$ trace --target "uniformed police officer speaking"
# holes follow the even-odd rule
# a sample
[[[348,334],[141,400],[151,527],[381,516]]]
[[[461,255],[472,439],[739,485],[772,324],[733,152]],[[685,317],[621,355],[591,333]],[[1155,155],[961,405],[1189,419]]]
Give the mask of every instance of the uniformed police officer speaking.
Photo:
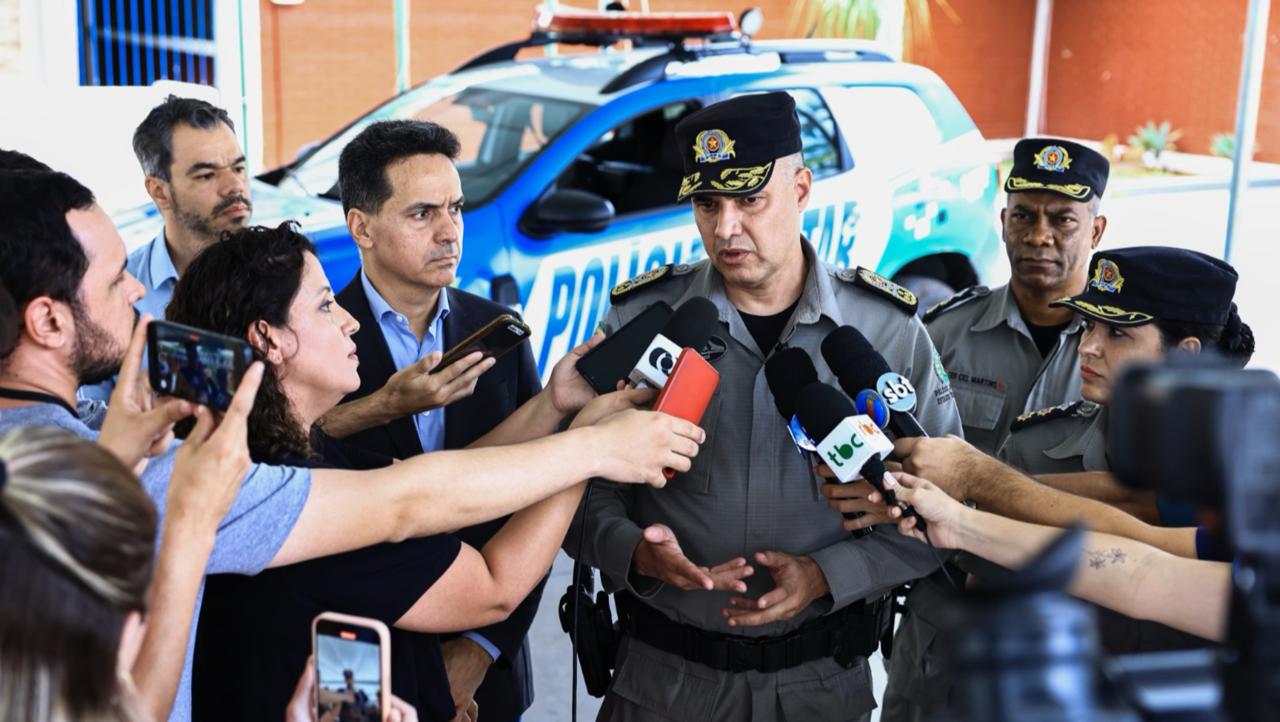
[[[683,120],[675,129],[685,171],[677,199],[690,199],[708,259],[695,264],[661,268],[618,286],[604,326],[611,333],[657,300],[676,306],[695,295],[710,299],[719,311],[717,327],[703,354],[721,374],[721,382],[702,423],[708,438],[692,469],[660,490],[633,490],[605,483],[595,485],[585,517],[584,561],[601,570],[627,621],[615,676],[600,713],[601,720],[862,720],[874,707],[866,658],[842,653],[879,632],[857,604],[934,570],[930,551],[886,532],[853,539],[823,499],[808,461],[797,453],[773,402],[763,372],[764,361],[781,345],[808,349],[823,381],[835,383],[818,349],[828,333],[843,324],[855,325],[916,388],[919,396],[918,419],[931,435],[962,432],[952,394],[909,292],[864,269],[838,269],[819,262],[799,226],[814,180],[804,164],[794,100],[784,92],[739,97],[708,107]],[[565,548],[576,553],[575,532]]]

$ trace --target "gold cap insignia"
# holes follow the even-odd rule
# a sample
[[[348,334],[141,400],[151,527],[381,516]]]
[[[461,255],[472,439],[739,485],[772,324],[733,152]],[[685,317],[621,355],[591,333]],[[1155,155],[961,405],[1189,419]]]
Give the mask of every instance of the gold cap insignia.
[[[734,146],[735,142],[723,131],[716,128],[699,132],[695,138],[693,147],[695,163],[713,163],[729,159],[735,156]]]
[[[1041,149],[1034,157],[1033,163],[1038,169],[1056,172],[1063,172],[1069,169],[1072,160],[1064,147],[1056,145],[1049,145]]]

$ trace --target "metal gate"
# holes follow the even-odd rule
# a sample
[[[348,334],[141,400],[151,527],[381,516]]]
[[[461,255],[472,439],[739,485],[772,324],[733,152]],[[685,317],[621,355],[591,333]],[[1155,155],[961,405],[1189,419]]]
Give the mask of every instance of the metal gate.
[[[78,0],[80,75],[81,85],[103,86],[148,85],[157,80],[173,80],[209,85],[214,85],[215,56],[213,0]]]

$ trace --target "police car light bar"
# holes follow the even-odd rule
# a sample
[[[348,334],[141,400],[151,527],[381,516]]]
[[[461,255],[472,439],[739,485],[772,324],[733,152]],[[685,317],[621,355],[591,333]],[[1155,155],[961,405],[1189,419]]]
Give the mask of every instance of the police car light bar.
[[[644,37],[701,37],[733,35],[739,30],[734,14],[726,12],[681,12],[647,13],[610,11],[602,12],[581,11],[565,8],[552,13],[539,13],[534,22],[534,32],[557,36],[578,38],[596,36],[637,38]]]

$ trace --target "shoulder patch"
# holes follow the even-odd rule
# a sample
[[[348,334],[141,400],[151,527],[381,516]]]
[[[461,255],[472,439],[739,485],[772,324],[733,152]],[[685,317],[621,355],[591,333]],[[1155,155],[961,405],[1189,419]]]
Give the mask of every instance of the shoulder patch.
[[[1051,420],[1079,415],[1081,416],[1090,415],[1096,410],[1095,405],[1083,400],[1079,400],[1037,410],[1019,416],[1010,424],[1010,431],[1018,431]]]
[[[674,268],[677,272],[687,272],[688,268],[687,264],[681,264],[682,268],[668,264],[643,273],[619,284],[612,289],[610,296],[612,303],[618,303],[639,289],[660,280],[671,276]]]
[[[984,285],[971,286],[940,302],[929,308],[923,315],[922,320],[927,323],[942,314],[977,298],[987,297],[990,293],[990,289]]]
[[[918,306],[918,300],[915,294],[908,289],[887,279],[864,267],[859,267],[855,269],[843,269],[836,274],[839,279],[867,289],[890,300],[908,313],[914,315]]]

